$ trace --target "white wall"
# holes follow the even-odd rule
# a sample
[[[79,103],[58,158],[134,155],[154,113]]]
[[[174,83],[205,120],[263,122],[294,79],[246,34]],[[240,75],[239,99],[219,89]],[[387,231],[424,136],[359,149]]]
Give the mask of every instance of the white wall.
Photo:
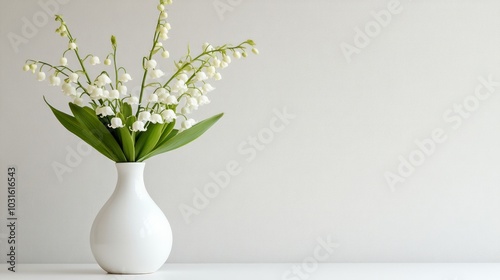
[[[212,94],[212,103],[198,112],[199,119],[224,111],[225,117],[202,138],[183,148],[147,161],[146,176],[148,190],[170,220],[175,238],[170,262],[298,262],[311,255],[319,239],[329,237],[339,244],[326,261],[336,262],[500,262],[500,131],[500,84],[494,82],[491,94],[478,79],[499,81],[500,5],[499,1],[419,1],[401,0],[385,27],[375,24],[372,13],[386,9],[390,0],[370,1],[263,1],[176,1],[170,9],[171,37],[167,42],[173,58],[180,58],[189,42],[195,51],[206,41],[216,44],[235,43],[251,38],[257,42],[261,55],[232,63]],[[112,192],[116,178],[114,164],[95,152],[81,157],[81,161],[59,180],[53,167],[56,162],[67,165],[66,157],[80,145],[80,141],[60,126],[42,100],[43,95],[53,104],[66,110],[67,99],[57,89],[38,82],[20,69],[28,57],[56,61],[66,43],[52,31],[57,27],[51,19],[45,24],[41,4],[51,1],[1,1],[0,69],[1,163],[0,215],[3,222],[6,217],[6,166],[13,163],[19,167],[18,211],[18,253],[20,261],[26,263],[64,262],[94,262],[88,244],[89,229],[97,212]],[[120,62],[136,77],[133,81],[138,86],[141,56],[147,53],[156,15],[156,1],[91,0],[57,4],[58,12],[64,15],[82,49],[105,57],[111,33],[118,37]],[[189,225],[179,210],[181,204],[193,206],[194,191],[213,181],[209,173],[223,171],[231,160],[237,162],[242,170],[198,215],[191,216]],[[424,141],[427,148],[436,145],[409,176],[391,188],[384,177],[387,171],[398,175],[400,156],[417,164],[421,154],[415,141]],[[248,137],[265,136],[276,112],[285,110],[294,117],[259,150],[249,145]],[[41,22],[34,32],[23,34],[24,19],[32,23],[34,15]],[[354,29],[367,27],[375,34],[364,43]],[[360,48],[350,56],[343,55],[341,44],[355,45],[355,37]],[[26,42],[14,47],[8,38],[9,32],[25,37]],[[213,4],[234,3],[232,10],[219,14]],[[6,228],[2,225],[0,232],[2,251],[5,247]],[[442,134],[432,145],[425,141],[432,133]],[[464,101],[467,105],[461,115],[455,111]]]

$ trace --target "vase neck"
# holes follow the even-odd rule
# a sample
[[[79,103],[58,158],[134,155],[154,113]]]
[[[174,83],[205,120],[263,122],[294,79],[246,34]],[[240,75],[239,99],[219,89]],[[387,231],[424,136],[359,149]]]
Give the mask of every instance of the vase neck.
[[[116,163],[117,173],[118,176],[117,181],[117,191],[130,191],[132,190],[138,193],[146,192],[143,177],[145,163],[141,162],[142,163]]]

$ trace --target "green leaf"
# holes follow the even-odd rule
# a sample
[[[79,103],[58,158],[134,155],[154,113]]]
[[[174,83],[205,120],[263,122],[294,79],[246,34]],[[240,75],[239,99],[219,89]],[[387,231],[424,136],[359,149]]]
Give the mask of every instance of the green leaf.
[[[125,120],[132,115],[132,108],[130,104],[123,102],[122,101],[120,109],[125,119]]]
[[[116,117],[120,117],[125,124],[122,128],[117,128],[116,130],[120,139],[122,149],[126,157],[129,162],[134,162],[135,160],[135,152],[134,137],[126,124],[124,117],[122,113],[118,113]]]
[[[223,113],[220,114],[216,115],[202,121],[192,127],[191,128],[176,134],[172,137],[168,139],[163,143],[154,148],[151,152],[144,156],[138,159],[142,161],[153,156],[173,150],[181,147],[191,142],[196,139],[204,133],[223,116]],[[172,134],[174,130],[173,129]]]
[[[83,126],[78,122],[76,118],[72,116],[58,110],[53,107],[49,104],[44,97],[44,100],[60,123],[69,131],[84,141],[95,149],[102,154],[113,161],[117,161],[118,160],[115,155],[112,154],[102,142]]]
[[[125,125],[126,127],[131,128],[133,124],[136,121],[136,117],[133,115],[131,116],[127,118],[126,117]]]
[[[72,112],[78,122],[89,131],[103,144],[112,155],[117,159],[116,162],[126,162],[127,160],[120,146],[116,140],[107,128],[99,119],[91,108],[87,107],[83,108],[71,103],[69,105]]]
[[[128,162],[134,162],[135,160],[135,153],[134,140],[128,128],[126,127],[119,127],[121,128],[117,128],[118,133],[120,138],[123,151],[126,157]]]
[[[145,155],[149,153],[157,144],[162,134],[163,129],[165,125],[163,124],[149,124],[146,131],[141,133],[138,137],[135,148],[136,150],[136,157],[140,160]]]
[[[164,142],[171,133],[173,131],[175,124],[175,120],[173,120],[173,121],[164,126],[161,137],[160,138],[158,141],[157,146]]]

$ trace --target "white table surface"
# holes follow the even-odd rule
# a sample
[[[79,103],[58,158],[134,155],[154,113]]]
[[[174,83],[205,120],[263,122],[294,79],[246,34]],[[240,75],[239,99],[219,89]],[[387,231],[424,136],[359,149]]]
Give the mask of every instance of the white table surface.
[[[319,264],[315,270],[312,266],[309,273],[301,269],[303,274],[286,274],[295,266],[302,267],[302,264],[170,264],[166,263],[157,273],[144,275],[115,275],[107,274],[94,264],[18,264],[16,273],[7,270],[7,265],[0,265],[0,280],[18,279],[25,280],[54,280],[63,279],[67,280],[78,279],[95,280],[99,279],[108,280],[161,280],[165,279],[186,280],[263,280],[271,279],[278,280],[313,280],[318,279],[367,280],[479,280],[500,279],[500,264],[495,263],[459,264],[455,263],[443,264],[380,264],[370,263],[358,264],[338,263],[334,264],[328,263]]]

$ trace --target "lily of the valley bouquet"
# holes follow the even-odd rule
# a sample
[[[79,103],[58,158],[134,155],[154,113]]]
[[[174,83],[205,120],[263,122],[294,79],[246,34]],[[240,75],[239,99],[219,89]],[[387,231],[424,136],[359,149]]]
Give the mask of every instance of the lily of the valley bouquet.
[[[131,93],[126,86],[132,78],[125,68],[117,65],[117,42],[115,36],[110,37],[112,50],[103,60],[104,70],[93,78],[86,69],[101,64],[101,58],[92,54],[84,55],[63,18],[59,15],[54,18],[60,24],[56,32],[68,40],[68,45],[57,65],[38,60],[27,60],[22,70],[34,72],[38,81],[47,81],[53,86],[61,87],[64,94],[72,99],[69,105],[72,115],[63,112],[53,107],[46,101],[55,116],[63,126],[108,158],[116,162],[140,162],[154,156],[180,147],[196,139],[212,126],[223,114],[216,115],[197,123],[188,115],[209,102],[208,93],[215,89],[208,81],[221,79],[220,69],[226,68],[231,62],[231,56],[237,59],[247,56],[247,49],[256,54],[259,54],[252,39],[236,45],[227,44],[216,47],[206,43],[202,46],[201,54],[193,55],[188,47],[188,53],[179,60],[173,62],[174,66],[173,74],[168,77],[160,67],[170,54],[161,41],[167,40],[171,26],[166,20],[168,16],[165,6],[171,4],[172,0],[161,0],[157,7],[159,14],[154,33],[153,44],[149,52],[140,62],[143,72],[138,96]],[[73,55],[75,63],[68,63],[68,55]]]

